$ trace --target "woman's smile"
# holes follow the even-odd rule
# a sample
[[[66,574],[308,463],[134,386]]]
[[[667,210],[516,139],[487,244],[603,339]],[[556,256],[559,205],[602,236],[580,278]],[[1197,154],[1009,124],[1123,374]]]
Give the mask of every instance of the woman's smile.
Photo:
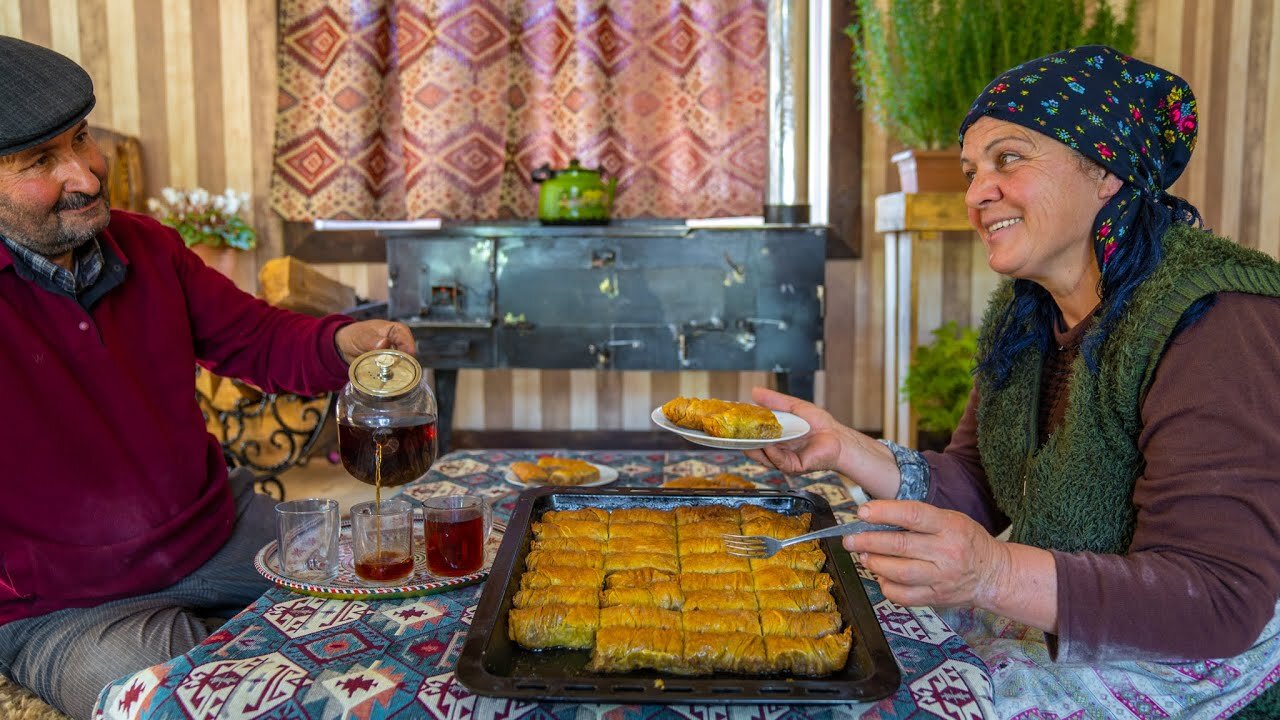
[[[1021,222],[1021,218],[1008,218],[1010,219],[1001,220],[988,224],[986,230],[988,238],[992,237],[998,232]]]

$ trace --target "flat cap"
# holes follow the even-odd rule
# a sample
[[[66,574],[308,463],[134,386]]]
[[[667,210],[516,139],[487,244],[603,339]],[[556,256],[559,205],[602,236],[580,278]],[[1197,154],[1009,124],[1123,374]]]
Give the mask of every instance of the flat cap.
[[[52,50],[12,37],[0,36],[0,157],[35,146],[66,131],[88,115],[96,102],[91,78],[85,70],[72,60]]]

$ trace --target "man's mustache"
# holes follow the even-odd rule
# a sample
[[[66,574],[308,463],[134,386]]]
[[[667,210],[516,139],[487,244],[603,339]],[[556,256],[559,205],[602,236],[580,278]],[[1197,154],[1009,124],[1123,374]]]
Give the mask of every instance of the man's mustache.
[[[102,193],[91,195],[77,192],[71,193],[61,198],[54,206],[54,211],[59,212],[67,210],[77,210],[89,205],[96,201],[102,197]]]

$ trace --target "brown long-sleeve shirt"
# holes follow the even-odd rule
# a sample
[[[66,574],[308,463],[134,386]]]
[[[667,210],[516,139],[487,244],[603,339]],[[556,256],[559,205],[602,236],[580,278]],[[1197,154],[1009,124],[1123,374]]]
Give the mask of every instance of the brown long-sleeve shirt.
[[[1064,662],[1134,659],[1185,659],[1231,657],[1250,647],[1274,613],[1280,589],[1280,452],[1280,299],[1221,292],[1215,305],[1173,340],[1159,364],[1141,410],[1142,426],[1138,442],[1147,466],[1136,482],[1133,498],[1138,509],[1136,529],[1127,555],[1055,552],[1059,611],[1057,660]],[[976,390],[945,453],[925,453],[933,472],[927,502],[968,513],[995,534],[1009,523],[995,506],[977,451]],[[1046,375],[1042,404],[1057,408],[1042,418],[1041,438],[1060,421],[1067,386]],[[1060,352],[1069,354],[1089,321],[1055,336]],[[1046,371],[1053,372],[1054,358],[1046,358]]]

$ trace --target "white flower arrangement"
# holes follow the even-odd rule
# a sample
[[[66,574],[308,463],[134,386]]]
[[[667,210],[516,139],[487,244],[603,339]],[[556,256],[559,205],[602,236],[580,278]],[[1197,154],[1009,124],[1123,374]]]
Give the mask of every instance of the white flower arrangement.
[[[203,243],[212,247],[230,247],[242,250],[252,249],[256,243],[256,235],[239,214],[247,207],[249,197],[247,193],[234,191],[228,187],[222,195],[212,195],[204,189],[199,187],[187,190],[167,187],[162,189],[160,198],[148,199],[148,208],[159,221],[177,230],[188,247]]]

